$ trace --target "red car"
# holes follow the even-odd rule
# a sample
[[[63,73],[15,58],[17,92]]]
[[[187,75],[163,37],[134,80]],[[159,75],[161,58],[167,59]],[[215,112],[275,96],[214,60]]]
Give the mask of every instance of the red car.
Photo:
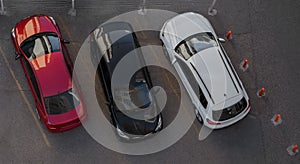
[[[35,15],[19,21],[12,30],[11,37],[16,50],[16,60],[19,58],[24,71],[34,98],[38,115],[43,121],[50,132],[62,132],[76,127],[82,124],[80,120],[84,120],[87,116],[79,89],[72,81],[72,69],[73,65],[65,45],[68,41],[62,39],[58,26],[52,17],[43,15]]]

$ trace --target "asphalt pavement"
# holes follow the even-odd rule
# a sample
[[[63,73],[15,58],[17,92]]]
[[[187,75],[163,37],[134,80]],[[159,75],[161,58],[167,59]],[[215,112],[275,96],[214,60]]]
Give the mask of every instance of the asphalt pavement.
[[[218,12],[216,16],[208,16],[207,12],[212,0],[161,0],[146,1],[146,8],[167,10],[179,13],[191,11],[201,13],[210,20],[217,34],[222,38],[229,29],[233,31],[233,39],[225,43],[224,46],[246,89],[251,100],[251,110],[247,117],[232,126],[219,130],[214,130],[206,140],[198,141],[198,135],[201,127],[196,120],[188,131],[177,143],[162,151],[148,155],[136,156],[121,154],[108,149],[97,142],[81,127],[62,133],[52,133],[48,132],[42,122],[38,120],[34,111],[34,101],[19,61],[14,61],[14,49],[10,39],[10,31],[18,21],[27,16],[37,14],[45,14],[53,16],[59,25],[64,38],[72,41],[68,48],[74,61],[82,44],[92,30],[109,19],[129,11],[138,10],[142,2],[138,0],[89,0],[75,1],[76,16],[71,16],[67,14],[71,6],[71,0],[56,0],[52,1],[32,0],[3,0],[8,15],[0,15],[0,107],[1,111],[0,118],[0,163],[156,163],[248,163],[259,163],[264,164],[275,163],[296,164],[300,163],[300,155],[292,156],[288,155],[286,148],[293,144],[300,144],[300,103],[299,99],[300,91],[300,73],[299,69],[300,57],[299,41],[300,35],[300,1],[294,0],[279,1],[247,0],[233,1],[235,0],[217,1],[215,7]],[[173,78],[165,72],[153,68],[149,71],[155,83],[167,87],[178,84],[161,78],[161,73],[167,78]],[[168,103],[164,112],[165,117],[170,123],[175,116],[168,112],[177,104]],[[283,123],[275,127],[271,122],[271,118],[278,113],[282,116]],[[243,59],[249,59],[249,68],[245,73],[238,68]],[[152,35],[141,36],[143,43],[152,42],[160,42]],[[266,87],[266,96],[258,99],[256,92],[262,87]],[[174,97],[179,91],[170,87],[167,92]]]

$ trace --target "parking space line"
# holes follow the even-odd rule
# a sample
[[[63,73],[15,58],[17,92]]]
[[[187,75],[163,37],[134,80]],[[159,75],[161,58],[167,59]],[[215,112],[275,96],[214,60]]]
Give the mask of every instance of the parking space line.
[[[170,86],[172,90],[175,94],[178,100],[180,100],[181,97],[180,97],[175,88],[173,84],[170,79],[164,71],[163,75],[164,73],[164,76],[167,80],[170,85]],[[197,126],[194,122],[192,125],[196,133],[198,134],[198,131],[200,131],[197,127]],[[157,61],[160,63],[161,63],[161,62],[157,56],[155,55],[154,55]],[[152,47],[150,47],[150,48],[153,53],[154,54],[156,54]],[[187,107],[183,104],[184,109]],[[167,58],[166,60],[168,60]]]
[[[62,19],[62,17],[60,16],[58,16],[59,23],[60,23],[62,28],[65,29],[67,37],[70,38],[72,38],[71,35],[72,37],[71,33],[67,30],[67,27]],[[80,45],[78,44],[76,45],[78,46],[73,45],[71,41],[71,47],[75,50],[76,50],[75,48],[77,47],[78,49],[79,51],[80,49]],[[91,72],[87,71],[88,75],[88,77],[89,75],[92,80],[94,78],[92,78],[93,76],[91,74]],[[120,161],[121,161],[124,159],[116,158],[117,159]],[[104,95],[100,94],[102,98],[102,96]]]
[[[60,16],[56,17],[58,18],[59,23],[61,26],[66,32],[67,37],[70,39],[72,38],[72,37],[71,33],[67,30],[67,26],[66,25],[62,19],[62,17]],[[78,48],[78,52],[80,49],[80,45],[78,43],[74,42],[70,42],[70,45],[75,52],[76,53],[75,49],[76,51]],[[87,74],[91,80],[95,80],[96,77],[97,79],[98,74],[97,76],[97,72],[96,75],[91,75],[93,74],[89,71],[86,71]],[[100,95],[100,99],[103,99],[104,101],[105,97],[101,94],[97,94]],[[76,63],[72,61],[74,65]],[[75,69],[73,70],[76,71]],[[75,67],[75,65],[73,66]],[[77,45],[74,45],[75,44]],[[75,59],[76,61],[76,58]],[[96,96],[97,98],[97,95]]]
[[[61,16],[57,16],[57,18],[59,22],[59,23],[64,31],[66,31],[66,34],[69,39],[73,38],[72,37],[71,33],[68,30],[68,29]],[[77,55],[80,55],[78,53],[79,52],[81,47],[80,47],[79,43],[73,42],[70,39],[70,45],[73,50],[73,51],[75,54],[73,55],[77,57]],[[91,75],[93,74],[89,71],[86,71],[87,74],[91,80],[94,80],[95,79],[95,75]],[[73,64],[74,64],[73,66],[75,67],[75,63],[76,59],[75,57],[74,63],[72,60]],[[76,70],[74,67],[74,71],[76,71]],[[78,52],[76,52],[77,49],[78,51]],[[70,51],[69,52],[70,54]],[[102,95],[101,96],[102,98]]]
[[[4,52],[0,46],[0,52],[10,73],[13,78],[14,79],[19,91],[20,92],[23,99],[27,106],[27,108],[30,112],[33,117],[36,124],[39,130],[42,135],[44,141],[48,147],[51,147],[51,145],[44,131],[43,130],[39,121],[35,114],[35,113],[31,105],[30,104],[28,99],[24,91],[16,77],[16,76],[9,63],[7,58],[6,57]]]
[[[164,76],[168,81],[171,85],[170,84],[171,88],[175,94],[178,99],[179,101],[180,99],[180,98],[177,92],[176,91],[176,90],[172,83],[171,83],[169,78],[165,72],[164,75]],[[198,131],[200,131],[195,124],[194,122],[192,125],[196,133],[198,134]],[[141,33],[142,37],[145,37],[146,35],[143,30]],[[141,25],[136,17],[135,20],[137,23],[137,24],[141,26]],[[156,57],[157,61],[161,63],[161,62],[155,54],[155,59]],[[153,47],[150,48],[153,53],[155,51],[151,48]]]
[[[61,26],[63,30],[64,28],[64,32],[66,32],[67,37],[70,39],[72,38],[72,36],[68,29],[61,16],[57,16],[58,22],[59,20],[59,25],[61,25],[60,28]],[[77,54],[76,53],[78,53],[77,50],[79,51],[80,50],[80,46],[79,43],[77,43],[73,41],[70,40],[70,44],[71,48],[72,46],[73,52],[74,52],[76,57]],[[62,32],[61,30],[60,32]]]
[[[57,16],[57,17],[59,24],[60,26],[61,24],[62,30],[63,28],[65,33],[66,31],[66,34],[69,39],[73,38],[67,27],[63,20],[61,16]],[[81,45],[79,45],[81,44],[75,41],[77,40],[73,41],[70,40],[70,44],[72,47],[72,49],[73,47],[76,54],[76,50],[78,49],[79,52],[79,50]],[[62,32],[61,30],[60,32]],[[74,48],[78,48],[76,49]],[[76,46],[75,45],[76,43]]]

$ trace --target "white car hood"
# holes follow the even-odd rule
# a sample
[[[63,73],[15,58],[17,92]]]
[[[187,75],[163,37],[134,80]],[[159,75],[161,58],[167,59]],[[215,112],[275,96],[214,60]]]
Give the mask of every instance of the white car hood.
[[[230,75],[218,51],[218,47],[212,47],[201,51],[193,56],[188,60],[195,68],[201,77],[206,86],[208,91],[211,95],[213,102],[214,105],[224,102],[224,101],[237,96],[241,94],[241,92],[239,86],[234,83],[233,81],[235,77]]]
[[[213,30],[206,18],[205,18],[201,15],[189,12],[184,14],[178,15],[166,22],[162,30],[163,34],[167,39],[170,43],[170,48],[174,49],[176,45],[188,37],[195,34],[205,32],[210,32],[214,34]]]

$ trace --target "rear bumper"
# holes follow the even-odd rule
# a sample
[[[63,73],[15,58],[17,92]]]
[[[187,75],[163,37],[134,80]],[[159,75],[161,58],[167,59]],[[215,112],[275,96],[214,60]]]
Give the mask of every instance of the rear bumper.
[[[232,125],[245,117],[249,112],[251,108],[250,102],[249,104],[248,102],[248,106],[238,115],[230,119],[223,121],[217,122],[219,121],[211,121],[212,119],[210,118],[206,118],[204,121],[204,125],[209,128],[212,129],[219,129],[224,128],[228,126]]]
[[[46,124],[46,126],[48,130],[49,131],[55,133],[67,131],[75,128],[79,126],[86,120],[87,116],[86,112],[84,115],[79,118],[76,119],[69,122],[63,124],[55,125]]]

